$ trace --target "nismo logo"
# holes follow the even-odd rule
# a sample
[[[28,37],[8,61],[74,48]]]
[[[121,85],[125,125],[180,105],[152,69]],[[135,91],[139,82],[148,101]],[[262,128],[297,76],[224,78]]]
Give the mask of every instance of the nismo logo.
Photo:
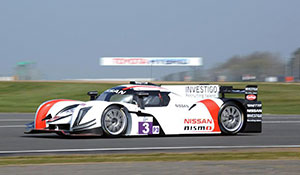
[[[212,130],[212,126],[184,126],[184,130],[187,131],[208,131]]]

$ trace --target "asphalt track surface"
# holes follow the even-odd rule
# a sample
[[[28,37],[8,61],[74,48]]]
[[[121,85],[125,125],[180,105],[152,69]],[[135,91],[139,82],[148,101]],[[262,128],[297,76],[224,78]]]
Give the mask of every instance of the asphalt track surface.
[[[23,133],[25,129],[25,124],[30,122],[34,119],[34,114],[10,114],[0,113],[0,156],[47,154],[56,154],[61,153],[66,154],[91,153],[89,154],[100,153],[134,153],[157,152],[182,152],[201,151],[227,149],[245,149],[268,148],[300,148],[300,115],[263,115],[263,133],[242,133],[234,136],[214,135],[180,136],[152,137],[135,137],[113,138],[89,137],[61,137],[54,134],[40,134],[28,135]]]

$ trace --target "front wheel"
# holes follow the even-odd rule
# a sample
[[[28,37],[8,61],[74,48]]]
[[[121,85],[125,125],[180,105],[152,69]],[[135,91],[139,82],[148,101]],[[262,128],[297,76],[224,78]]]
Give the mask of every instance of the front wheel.
[[[101,119],[102,128],[104,132],[107,136],[118,137],[123,135],[127,128],[128,121],[125,112],[120,107],[116,106],[109,106],[104,112]]]
[[[221,109],[220,113],[219,114],[219,125],[222,133],[232,135],[238,133],[242,128],[244,124],[244,115],[242,111],[239,107],[239,106],[232,102],[227,102],[229,103],[225,103]]]

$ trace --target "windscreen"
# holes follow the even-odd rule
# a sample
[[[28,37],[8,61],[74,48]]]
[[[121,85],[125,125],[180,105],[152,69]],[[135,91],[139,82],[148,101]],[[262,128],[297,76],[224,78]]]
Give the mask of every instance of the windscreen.
[[[128,91],[123,91],[122,88],[118,87],[119,88],[114,88],[106,90],[106,91],[99,95],[97,99],[95,99],[101,101],[116,102],[133,103],[133,94],[132,92],[127,90]]]

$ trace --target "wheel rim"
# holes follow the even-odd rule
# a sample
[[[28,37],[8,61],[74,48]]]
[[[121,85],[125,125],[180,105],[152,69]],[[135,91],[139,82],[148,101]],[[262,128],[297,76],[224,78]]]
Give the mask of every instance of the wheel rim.
[[[104,126],[107,132],[112,135],[119,135],[124,129],[126,125],[126,118],[125,114],[122,110],[116,109],[111,109],[105,114],[104,119]]]
[[[224,128],[228,131],[233,132],[238,130],[241,126],[243,122],[243,118],[242,114],[238,108],[234,106],[226,106],[222,112],[221,117],[221,122]]]

